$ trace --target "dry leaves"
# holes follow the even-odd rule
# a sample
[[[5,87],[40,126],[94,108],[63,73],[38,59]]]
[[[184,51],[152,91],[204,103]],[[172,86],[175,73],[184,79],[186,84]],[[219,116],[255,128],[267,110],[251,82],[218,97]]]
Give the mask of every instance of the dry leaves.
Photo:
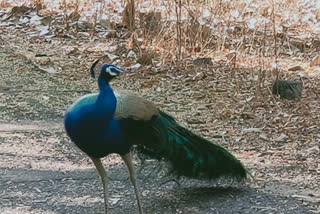
[[[218,14],[213,14],[204,7],[198,7],[199,13],[193,17],[198,21],[198,25],[209,25],[211,34],[207,41],[196,40],[191,48],[185,47],[185,59],[176,64],[174,16],[168,14],[167,6],[174,9],[174,5],[165,5],[167,1],[160,1],[158,10],[167,17],[160,35],[153,39],[138,33],[136,41],[129,37],[120,23],[123,7],[119,2],[106,2],[106,12],[99,14],[100,18],[95,26],[91,18],[102,5],[93,5],[90,1],[79,6],[77,14],[74,7],[68,6],[66,11],[61,11],[56,3],[52,4],[54,10],[42,9],[39,13],[28,6],[17,6],[9,9],[0,8],[0,45],[12,46],[14,55],[25,57],[41,70],[64,79],[81,80],[87,83],[88,75],[87,69],[92,61],[103,54],[107,54],[110,61],[126,67],[128,72],[121,80],[114,83],[115,86],[135,91],[173,115],[188,128],[226,147],[244,162],[261,183],[275,180],[295,183],[301,187],[319,191],[320,179],[319,145],[320,141],[320,110],[319,58],[319,21],[318,13],[314,10],[317,6],[310,0],[305,6],[299,1],[291,1],[277,5],[276,26],[280,57],[276,66],[283,71],[280,76],[287,79],[301,79],[305,85],[301,101],[287,101],[272,96],[268,89],[275,78],[271,74],[273,58],[273,44],[270,17],[273,9],[268,2],[249,4],[243,1],[227,1],[222,4]],[[260,95],[256,90],[259,70],[263,70],[265,78],[261,83]],[[318,196],[302,196],[297,193],[294,197],[318,203]],[[137,61],[141,53],[148,53],[151,48],[156,54]],[[148,10],[150,2],[146,1],[140,6],[140,10]],[[16,69],[22,74],[26,69],[22,66]],[[263,17],[257,16],[254,11],[261,11]],[[205,34],[198,34],[194,38],[201,39]],[[44,103],[50,96],[43,95]],[[62,112],[64,105],[56,107]],[[190,15],[186,9],[186,18]],[[262,48],[265,56],[260,54]]]

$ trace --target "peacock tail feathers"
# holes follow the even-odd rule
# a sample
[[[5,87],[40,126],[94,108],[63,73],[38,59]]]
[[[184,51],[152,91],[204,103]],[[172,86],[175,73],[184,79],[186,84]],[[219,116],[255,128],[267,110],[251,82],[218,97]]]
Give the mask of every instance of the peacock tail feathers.
[[[230,177],[242,180],[246,178],[247,174],[246,170],[239,160],[235,158],[232,154],[222,147],[211,142],[195,134],[178,124],[173,117],[159,110],[159,114],[152,119],[152,130],[148,133],[145,134],[144,143],[138,145],[138,151],[152,158],[167,161],[171,167],[171,172],[178,176],[183,176],[191,178],[214,180],[220,177]]]

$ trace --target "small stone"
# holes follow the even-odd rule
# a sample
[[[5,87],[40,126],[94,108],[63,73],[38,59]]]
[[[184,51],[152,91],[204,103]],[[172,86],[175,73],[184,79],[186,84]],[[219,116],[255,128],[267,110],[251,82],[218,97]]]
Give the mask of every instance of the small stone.
[[[149,195],[150,191],[148,190],[146,190],[142,192],[142,196],[145,197]]]

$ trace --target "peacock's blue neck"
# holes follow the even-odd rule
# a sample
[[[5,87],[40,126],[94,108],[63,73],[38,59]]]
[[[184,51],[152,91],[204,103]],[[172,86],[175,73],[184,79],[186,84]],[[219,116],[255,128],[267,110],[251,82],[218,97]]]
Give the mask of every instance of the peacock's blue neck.
[[[97,114],[101,114],[101,117],[110,119],[112,118],[116,108],[116,98],[113,91],[108,82],[103,79],[100,74],[98,81],[99,90],[100,90],[95,106],[96,106],[96,112]]]
[[[100,74],[98,78],[98,84],[100,92],[102,92],[110,90],[112,91],[112,90],[109,84],[106,80],[104,80],[101,74]]]

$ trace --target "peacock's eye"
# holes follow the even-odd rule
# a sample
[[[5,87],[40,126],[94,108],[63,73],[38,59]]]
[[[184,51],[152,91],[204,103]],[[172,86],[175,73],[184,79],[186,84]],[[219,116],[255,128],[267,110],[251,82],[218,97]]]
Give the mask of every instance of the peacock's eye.
[[[117,70],[111,67],[107,67],[106,70],[107,73],[112,76],[117,76],[118,75]]]

